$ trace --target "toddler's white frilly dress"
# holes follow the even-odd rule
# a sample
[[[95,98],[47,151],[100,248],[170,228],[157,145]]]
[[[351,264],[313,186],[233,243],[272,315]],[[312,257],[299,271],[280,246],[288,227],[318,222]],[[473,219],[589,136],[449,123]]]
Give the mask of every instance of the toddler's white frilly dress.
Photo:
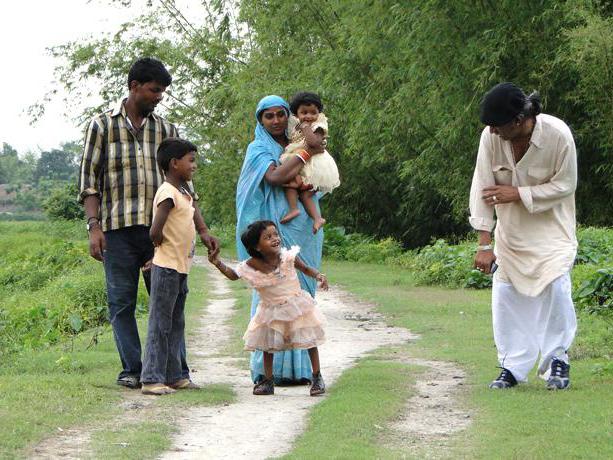
[[[338,168],[332,156],[326,150],[323,153],[312,156],[301,170],[300,174],[304,183],[313,185],[313,190],[323,192],[329,193],[340,185],[340,180]],[[305,149],[305,138],[301,131],[297,129],[299,122],[296,117],[291,116],[288,126],[291,142],[286,148],[280,159],[281,163],[294,156],[298,155],[301,151]],[[328,133],[328,125],[326,116],[321,112],[317,119],[310,126],[314,133],[318,128],[322,129],[326,138]]]
[[[305,291],[301,289],[294,264],[294,260],[300,248],[294,245],[290,250],[282,248],[280,265],[276,271],[267,274],[254,269],[244,261],[237,265],[235,272],[253,288],[259,293],[260,301],[244,335],[245,349],[250,351],[259,350],[271,352],[293,349],[307,349],[321,345],[325,342],[324,327],[326,323],[325,318],[317,307],[314,299]]]

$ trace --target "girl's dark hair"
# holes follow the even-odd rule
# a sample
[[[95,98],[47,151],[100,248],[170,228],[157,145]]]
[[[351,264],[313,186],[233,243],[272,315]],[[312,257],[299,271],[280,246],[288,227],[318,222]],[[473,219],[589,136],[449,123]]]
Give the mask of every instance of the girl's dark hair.
[[[135,80],[141,84],[153,81],[167,87],[172,83],[172,77],[161,61],[153,58],[145,57],[147,58],[141,58],[134,62],[131,67],[128,74],[128,88],[130,88],[130,83]]]
[[[197,152],[197,147],[192,143],[183,139],[174,137],[170,137],[162,141],[159,146],[157,152],[157,162],[161,169],[165,172],[169,171],[169,166],[171,159],[180,159],[187,154],[191,152]]]
[[[323,105],[320,98],[316,93],[308,92],[300,92],[294,95],[290,103],[290,109],[292,114],[296,115],[298,110],[301,105],[314,105],[318,108],[319,112],[323,112]]]
[[[263,257],[261,253],[256,248],[259,242],[261,235],[265,229],[271,226],[276,226],[276,224],[269,220],[260,220],[249,224],[246,230],[241,235],[241,241],[250,256],[254,258],[262,259]]]

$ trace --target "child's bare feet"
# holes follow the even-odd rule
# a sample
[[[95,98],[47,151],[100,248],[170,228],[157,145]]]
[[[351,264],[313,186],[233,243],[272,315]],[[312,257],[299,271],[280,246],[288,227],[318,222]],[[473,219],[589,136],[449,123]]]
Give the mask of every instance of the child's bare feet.
[[[326,223],[326,220],[322,218],[319,218],[314,220],[313,229],[313,233],[316,234],[321,227]]]
[[[287,213],[280,221],[280,223],[284,224],[289,222],[300,215],[301,211],[298,209],[294,209]]]

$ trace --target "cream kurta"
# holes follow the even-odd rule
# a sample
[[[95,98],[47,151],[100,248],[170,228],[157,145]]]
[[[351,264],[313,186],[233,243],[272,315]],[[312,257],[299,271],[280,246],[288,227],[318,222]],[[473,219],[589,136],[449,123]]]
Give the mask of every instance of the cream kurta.
[[[575,145],[570,129],[562,120],[546,114],[536,116],[536,122],[528,149],[523,158],[516,164],[513,157],[510,141],[505,141],[486,127],[482,132],[470,197],[470,223],[475,230],[491,231],[495,226],[495,253],[499,267],[496,277],[502,281],[511,283],[517,291],[528,296],[537,296],[555,279],[571,270],[576,253],[577,243],[575,233],[575,201],[574,196],[577,180],[577,166]],[[492,185],[512,185],[519,188],[520,201],[495,206],[497,221],[494,221],[494,207],[487,205],[481,197],[483,188]]]

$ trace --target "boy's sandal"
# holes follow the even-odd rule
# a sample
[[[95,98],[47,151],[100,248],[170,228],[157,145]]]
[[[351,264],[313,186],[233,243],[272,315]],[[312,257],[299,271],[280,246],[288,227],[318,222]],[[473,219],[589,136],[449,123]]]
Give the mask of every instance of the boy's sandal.
[[[176,390],[164,384],[158,383],[152,384],[142,384],[142,394],[147,395],[154,395],[158,396],[162,395],[171,394],[176,392]]]
[[[200,389],[200,386],[191,381],[190,379],[185,378],[177,381],[173,383],[168,385],[171,388],[176,390],[180,390],[191,389],[191,390]]]

